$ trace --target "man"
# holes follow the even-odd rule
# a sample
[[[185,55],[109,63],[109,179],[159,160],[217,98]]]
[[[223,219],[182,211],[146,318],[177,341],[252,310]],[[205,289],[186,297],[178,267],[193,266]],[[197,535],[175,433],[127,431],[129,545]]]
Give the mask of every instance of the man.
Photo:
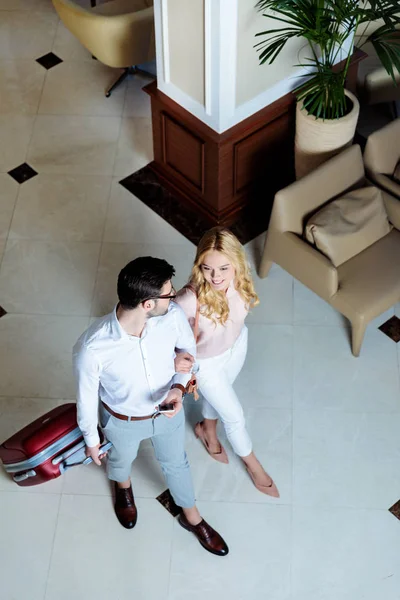
[[[135,527],[137,514],[130,478],[131,465],[135,459],[141,441],[150,438],[174,501],[183,510],[178,518],[180,525],[194,534],[205,549],[221,557],[228,553],[228,548],[221,536],[202,519],[195,504],[194,493],[189,466],[184,448],[185,423],[182,399],[190,375],[175,373],[174,362],[175,348],[194,355],[196,351],[194,337],[183,312],[172,300],[176,294],[171,282],[175,269],[165,261],[150,257],[142,257],[134,260],[124,267],[118,277],[118,303],[113,312],[98,320],[79,338],[73,350],[74,368],[77,385],[78,423],[83,433],[87,448],[86,452],[98,466],[103,455],[99,455],[100,442],[97,428],[99,403],[100,398],[100,423],[107,438],[113,444],[108,461],[108,477],[115,482],[115,513],[121,525],[129,529]],[[159,413],[165,403],[171,405],[168,413]]]

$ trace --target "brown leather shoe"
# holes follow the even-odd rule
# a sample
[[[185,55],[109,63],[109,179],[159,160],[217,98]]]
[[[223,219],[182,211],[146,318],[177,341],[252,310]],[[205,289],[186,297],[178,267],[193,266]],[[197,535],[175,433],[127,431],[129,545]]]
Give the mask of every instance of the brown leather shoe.
[[[229,548],[221,536],[203,519],[201,521],[198,525],[192,526],[187,520],[183,512],[178,517],[178,522],[183,528],[193,533],[204,548],[211,553],[220,556],[226,556],[229,552]]]
[[[131,529],[135,526],[137,519],[137,511],[131,486],[128,488],[119,488],[117,482],[114,482],[115,486],[115,504],[114,506],[116,515],[121,525],[127,529]]]

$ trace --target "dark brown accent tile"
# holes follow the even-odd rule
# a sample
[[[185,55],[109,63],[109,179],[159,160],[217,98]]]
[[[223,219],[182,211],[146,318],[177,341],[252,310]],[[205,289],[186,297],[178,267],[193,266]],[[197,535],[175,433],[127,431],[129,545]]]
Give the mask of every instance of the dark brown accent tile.
[[[390,509],[389,507],[389,512],[391,512],[396,518],[400,520],[400,500],[394,504]]]
[[[168,488],[156,498],[169,513],[174,517],[178,516],[182,511],[181,507],[177,506],[174,501]]]
[[[119,183],[152,210],[193,243],[197,245],[201,237],[211,226],[207,219],[199,215],[190,207],[185,205],[164,186],[152,169],[147,166],[123,179]],[[229,228],[237,236],[243,245],[250,241],[266,230],[269,218],[257,216],[250,209],[241,214],[237,222],[233,223]]]
[[[380,330],[389,337],[395,342],[398,343],[400,340],[400,320],[398,316],[394,316],[380,326],[379,329]]]
[[[23,163],[17,167],[8,172],[8,173],[17,183],[21,184],[27,181],[32,178],[38,174],[35,170],[26,163]]]
[[[0,318],[7,314],[7,312],[1,305],[0,308]]]
[[[64,61],[52,52],[50,52],[35,60],[42,66],[48,70],[59,64],[63,62]]]

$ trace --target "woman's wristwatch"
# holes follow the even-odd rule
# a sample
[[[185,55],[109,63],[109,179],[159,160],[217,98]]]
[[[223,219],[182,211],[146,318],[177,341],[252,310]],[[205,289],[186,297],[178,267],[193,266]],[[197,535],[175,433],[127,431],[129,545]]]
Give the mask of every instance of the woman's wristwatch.
[[[182,398],[186,393],[186,389],[182,384],[176,383],[171,386],[171,389],[180,389],[182,393]]]

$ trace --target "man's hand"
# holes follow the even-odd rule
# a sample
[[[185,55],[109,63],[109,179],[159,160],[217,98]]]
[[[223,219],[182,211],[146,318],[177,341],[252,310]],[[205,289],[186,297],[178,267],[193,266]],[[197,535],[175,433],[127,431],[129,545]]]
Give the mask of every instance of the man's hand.
[[[175,360],[175,372],[179,373],[183,373],[185,374],[190,373],[194,363],[194,357],[190,353],[186,352],[177,353]]]
[[[175,388],[170,390],[165,400],[161,404],[161,405],[170,403],[174,405],[174,412],[162,413],[165,417],[172,418],[182,409],[182,399],[183,395],[181,389]]]
[[[100,443],[95,446],[91,447],[86,446],[85,453],[87,457],[91,457],[92,458],[94,463],[99,466],[101,465],[101,459],[105,456],[106,456],[107,452],[103,453],[99,455],[99,453]]]

